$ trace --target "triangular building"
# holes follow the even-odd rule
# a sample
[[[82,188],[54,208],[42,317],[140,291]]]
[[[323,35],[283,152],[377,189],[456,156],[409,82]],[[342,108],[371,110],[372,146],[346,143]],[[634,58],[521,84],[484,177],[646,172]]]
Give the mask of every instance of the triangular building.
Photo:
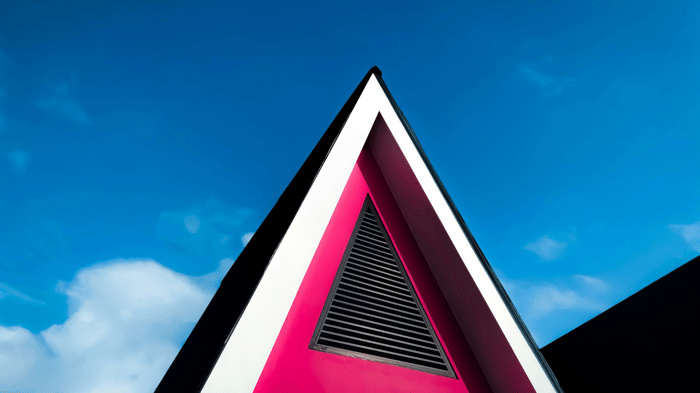
[[[491,267],[486,260],[417,141],[416,136],[385,85],[378,68],[373,67],[362,80],[224,278],[216,293],[155,392],[249,393],[288,392],[471,392],[560,392],[560,387]]]

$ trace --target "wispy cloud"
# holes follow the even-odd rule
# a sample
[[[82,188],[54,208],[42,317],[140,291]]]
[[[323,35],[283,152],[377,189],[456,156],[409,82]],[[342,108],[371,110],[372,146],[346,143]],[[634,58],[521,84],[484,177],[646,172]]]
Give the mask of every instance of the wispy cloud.
[[[698,223],[687,225],[669,225],[670,229],[680,234],[690,249],[695,251],[700,252],[700,222],[696,222]]]
[[[35,334],[20,326],[6,327],[0,325],[0,379],[4,390],[21,391],[37,391],[53,393],[84,392],[152,392],[176,355],[180,346],[205,308],[215,288],[232,261],[223,261],[215,272],[201,277],[191,277],[173,271],[152,260],[126,260],[122,259],[94,265],[79,271],[72,281],[58,286],[58,290],[68,298],[69,316],[65,321]]]
[[[604,307],[598,304],[590,299],[583,296],[571,289],[559,287],[555,285],[551,284],[542,286],[535,286],[531,288],[531,311],[535,313],[538,318],[557,310],[564,310],[575,309],[603,311]]]
[[[23,293],[14,289],[6,284],[0,282],[0,299],[7,297],[13,297],[27,302],[41,304],[45,303],[38,301]]]
[[[23,175],[31,159],[30,155],[25,151],[19,150],[15,150],[5,154],[15,172],[19,175]]]
[[[573,82],[573,78],[563,78],[547,74],[539,70],[537,66],[533,65],[519,64],[518,67],[521,73],[525,76],[527,80],[537,85],[542,91],[542,96],[553,96],[562,94],[566,85],[568,85]]]
[[[246,233],[241,237],[241,241],[243,245],[245,247],[252,238],[254,234],[254,232],[249,232],[247,233]]]
[[[544,74],[531,67],[523,65],[520,65],[520,70],[530,81],[535,83],[541,86],[549,86],[554,82],[554,78]]]
[[[610,306],[611,287],[607,282],[599,278],[585,275],[575,275],[559,279],[554,282],[546,282],[516,281],[502,278],[501,281],[531,331],[536,338],[539,344],[544,344],[554,337],[547,337],[543,332],[551,329],[554,324],[561,324],[564,319],[553,317],[559,313],[600,313]],[[568,330],[577,325],[563,327]]]
[[[543,282],[535,283],[523,281],[515,281],[507,279],[502,279],[505,288],[524,313],[531,319],[539,319],[557,310],[583,310],[602,311],[607,308],[606,296],[610,293],[611,287],[607,282],[600,278],[586,275],[574,275],[554,282]]]
[[[196,215],[191,214],[186,216],[185,215],[184,221],[185,227],[189,233],[195,234],[198,230],[200,225],[200,221],[197,217]]]
[[[242,227],[247,224],[254,213],[251,209],[228,207],[213,197],[203,203],[186,210],[161,212],[156,227],[156,237],[166,242],[175,248],[186,252],[202,256],[212,256],[221,259],[231,256],[234,248],[238,247],[236,243],[228,240],[239,238],[239,234],[244,231]]]
[[[56,87],[54,94],[52,96],[41,99],[36,102],[37,107],[51,114],[61,116],[81,124],[89,125],[93,124],[92,120],[88,117],[83,107],[69,92],[68,84],[64,83]]]
[[[610,290],[610,285],[602,279],[590,276],[584,275],[574,275],[573,277],[581,283],[588,289],[598,292],[604,292]]]
[[[568,245],[568,241],[559,241],[552,239],[547,235],[545,235],[537,240],[524,246],[525,249],[534,253],[544,260],[548,261],[555,260],[561,257]]]

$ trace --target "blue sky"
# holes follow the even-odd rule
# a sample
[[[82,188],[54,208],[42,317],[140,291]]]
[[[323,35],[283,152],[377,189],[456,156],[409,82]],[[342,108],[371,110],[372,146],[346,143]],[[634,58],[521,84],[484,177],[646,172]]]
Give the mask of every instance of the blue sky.
[[[694,257],[700,253],[700,59],[700,9],[689,1],[549,1],[534,2],[332,3],[139,2],[58,2],[4,1],[0,7],[0,388],[43,392],[152,391],[203,310],[221,278],[368,69],[376,64],[469,226],[540,346],[548,343]]]

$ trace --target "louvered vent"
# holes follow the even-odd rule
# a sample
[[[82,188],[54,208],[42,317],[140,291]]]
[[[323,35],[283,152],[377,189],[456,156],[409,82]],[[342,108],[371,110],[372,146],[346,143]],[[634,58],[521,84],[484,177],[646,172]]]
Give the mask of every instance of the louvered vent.
[[[448,360],[430,324],[391,242],[371,200],[368,195],[357,222],[310,345],[312,349],[401,366],[441,375],[455,377]]]

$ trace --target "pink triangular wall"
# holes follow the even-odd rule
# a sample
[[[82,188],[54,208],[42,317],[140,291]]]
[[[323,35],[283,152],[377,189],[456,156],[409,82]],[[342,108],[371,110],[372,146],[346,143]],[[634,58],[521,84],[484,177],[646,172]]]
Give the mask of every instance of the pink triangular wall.
[[[365,147],[355,166],[297,294],[284,324],[256,386],[255,393],[282,392],[408,392],[421,393],[458,392],[485,393],[491,390],[479,366],[415,241],[373,157]],[[362,206],[368,193],[371,197],[382,219],[440,341],[457,375],[456,379],[381,363],[312,350],[308,348],[318,320]]]

